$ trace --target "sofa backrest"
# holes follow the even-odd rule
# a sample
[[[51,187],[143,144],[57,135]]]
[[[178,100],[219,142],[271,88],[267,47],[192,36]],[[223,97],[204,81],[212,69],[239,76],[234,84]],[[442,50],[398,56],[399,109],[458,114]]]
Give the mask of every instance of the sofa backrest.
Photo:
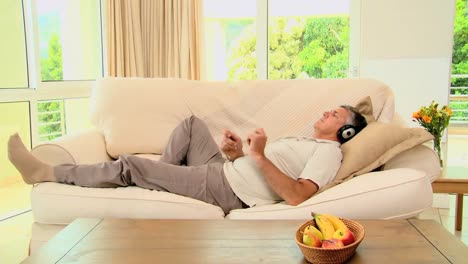
[[[205,121],[215,139],[219,142],[223,128],[228,128],[239,134],[243,138],[254,129],[260,127],[264,128],[270,141],[283,136],[310,136],[313,131],[313,124],[323,112],[344,104],[354,105],[365,96],[370,96],[373,103],[373,114],[377,121],[388,122],[392,121],[394,110],[394,99],[392,91],[382,82],[369,79],[311,79],[289,80],[258,80],[231,82],[194,81],[178,79],[109,77],[97,80],[91,96],[91,121],[105,136],[107,152],[115,158],[124,153],[148,153],[161,154],[173,129],[185,118],[193,114]]]

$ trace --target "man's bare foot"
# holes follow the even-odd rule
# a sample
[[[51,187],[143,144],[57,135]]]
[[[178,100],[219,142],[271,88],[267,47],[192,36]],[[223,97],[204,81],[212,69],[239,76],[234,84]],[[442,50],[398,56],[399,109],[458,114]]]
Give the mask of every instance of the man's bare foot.
[[[29,150],[25,146],[16,132],[14,135],[10,136],[8,143],[8,157],[11,162],[18,170],[22,176],[25,183],[30,184],[34,184],[39,182],[52,181],[56,181],[53,172],[53,168],[49,165],[42,162],[31,154]]]

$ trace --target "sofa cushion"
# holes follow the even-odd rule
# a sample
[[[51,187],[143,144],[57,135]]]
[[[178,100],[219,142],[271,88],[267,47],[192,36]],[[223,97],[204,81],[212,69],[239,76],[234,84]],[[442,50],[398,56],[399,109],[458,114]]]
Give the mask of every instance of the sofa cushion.
[[[284,202],[276,204],[250,208],[233,210],[225,217],[228,219],[269,219],[275,220],[282,219],[311,219],[311,212],[330,213],[341,217],[353,219],[405,219],[416,215],[425,209],[430,207],[432,202],[432,189],[428,179],[422,171],[401,168],[384,171],[372,172],[352,179],[310,198],[304,202],[296,206],[288,205]]]
[[[354,107],[365,117],[369,124],[361,132],[349,141],[341,145],[343,156],[342,164],[333,181],[320,189],[319,193],[324,191],[351,178],[377,169],[398,154],[414,147],[432,139],[432,135],[422,128],[411,128],[403,127],[393,123],[384,123],[375,121],[372,115],[373,109],[372,100],[368,95],[359,101]]]
[[[375,103],[373,115],[377,119],[385,120],[393,118],[393,96],[391,92],[385,84],[373,80],[361,79],[335,79],[331,80],[317,79],[308,79],[304,80],[261,80],[241,81],[232,83],[232,89],[236,91],[238,102],[216,111],[205,110],[203,114],[196,114],[206,122],[216,140],[220,140],[223,128],[231,128],[245,140],[247,134],[259,127],[264,128],[270,142],[285,136],[311,136],[314,130],[313,125],[321,116],[324,112],[344,104],[354,105],[366,95],[370,96]],[[244,144],[245,151],[249,144]],[[388,108],[392,110],[387,112]]]
[[[392,124],[387,124],[379,122],[372,122],[351,140],[341,146],[343,157],[342,165],[338,171],[335,179],[321,190],[322,191],[328,188],[351,178],[371,171],[378,168],[394,157],[398,154],[432,139],[434,137],[423,128],[410,128],[402,127]]]
[[[90,129],[77,133],[73,133],[57,138],[52,141],[34,147],[31,151],[31,153],[42,161],[53,166],[61,164],[93,164],[112,160],[107,154],[105,142],[103,135],[101,132],[95,129]]]
[[[372,101],[370,96],[367,96],[363,98],[354,106],[357,111],[364,116],[366,120],[368,123],[376,121],[373,115],[373,108]]]
[[[48,182],[35,185],[31,194],[32,208],[36,222],[46,224],[67,224],[80,217],[101,218],[137,218],[160,219],[224,219],[224,214],[221,208],[201,201],[165,192],[144,189],[137,187],[107,188],[88,188],[57,183]]]
[[[429,144],[421,144],[405,151],[397,155],[384,164],[382,170],[389,170],[399,168],[409,168],[419,170],[425,172],[426,176],[432,182],[436,180],[441,174],[441,169],[439,163],[439,158],[435,151],[431,147],[427,146]]]
[[[186,85],[189,81],[169,79],[122,78],[107,78],[97,81],[91,96],[90,107],[91,123],[103,133],[108,154],[114,158],[124,153],[161,153],[163,147],[166,143],[173,128],[186,117],[192,114],[182,98],[178,87]]]
[[[283,136],[310,136],[313,131],[313,124],[323,112],[343,104],[355,105],[363,96],[371,96],[373,103],[373,118],[383,122],[388,122],[393,119],[394,108],[392,92],[386,85],[378,81],[369,79],[313,79],[291,80],[260,80],[240,81],[231,83],[225,82],[195,81],[174,79],[109,77],[97,80],[91,99],[91,119],[96,128],[103,132],[108,153],[116,159],[120,154],[147,153],[161,154],[173,129],[185,118],[193,114],[206,122],[216,141],[220,140],[224,128],[231,129],[243,138],[255,128],[263,127],[271,141]]]

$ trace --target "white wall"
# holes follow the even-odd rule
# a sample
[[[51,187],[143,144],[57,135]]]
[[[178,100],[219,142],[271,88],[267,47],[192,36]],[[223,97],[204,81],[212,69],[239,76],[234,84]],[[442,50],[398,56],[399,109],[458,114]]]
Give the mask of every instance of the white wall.
[[[395,109],[409,125],[414,124],[411,120],[412,112],[416,111],[420,106],[429,104],[433,99],[443,104],[449,104],[450,70],[452,52],[453,26],[455,11],[455,0],[360,0],[360,21],[359,76],[379,79],[389,85],[395,93]]]

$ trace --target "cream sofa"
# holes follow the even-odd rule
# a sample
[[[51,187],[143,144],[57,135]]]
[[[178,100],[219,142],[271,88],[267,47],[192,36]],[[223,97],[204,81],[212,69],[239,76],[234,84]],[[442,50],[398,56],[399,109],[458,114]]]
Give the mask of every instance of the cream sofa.
[[[191,115],[196,115],[207,123],[212,134],[219,143],[222,128],[230,128],[243,137],[254,128],[264,127],[270,140],[289,135],[310,135],[313,130],[313,122],[325,111],[342,104],[354,105],[365,96],[370,96],[373,104],[373,115],[377,121],[389,123],[394,119],[394,98],[391,90],[380,81],[365,79],[353,79],[305,80],[214,82],[171,79],[116,78],[104,78],[96,81],[90,101],[90,117],[95,128],[76,134],[66,136],[49,143],[37,146],[32,151],[35,156],[50,164],[72,163],[77,164],[89,164],[107,161],[117,158],[121,153],[131,153],[156,160],[163,150],[173,128],[182,120]],[[432,200],[431,183],[439,173],[437,157],[430,148],[420,145],[401,153],[387,163],[383,171],[370,172],[345,182],[312,197],[298,206],[290,206],[283,203],[246,209],[233,210],[226,216],[219,207],[189,198],[167,193],[133,187],[100,189],[79,187],[55,183],[43,183],[35,185],[31,193],[32,209],[34,217],[31,245],[31,253],[77,217],[83,217],[179,219],[184,218],[207,219],[309,219],[311,211],[332,213],[344,217],[358,219],[379,219],[408,218],[431,206]]]

